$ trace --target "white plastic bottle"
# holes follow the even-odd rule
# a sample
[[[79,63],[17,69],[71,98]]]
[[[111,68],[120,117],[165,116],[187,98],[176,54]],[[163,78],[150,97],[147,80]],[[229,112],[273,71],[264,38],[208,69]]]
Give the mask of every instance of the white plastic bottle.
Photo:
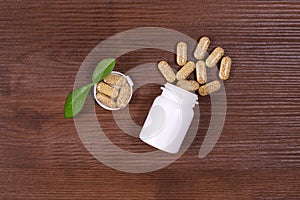
[[[197,104],[198,96],[174,85],[167,83],[166,82],[165,87],[160,87],[163,91],[162,94],[155,99],[149,112],[145,122],[139,136],[141,140],[150,145],[154,147],[169,153],[176,153],[178,152],[186,134],[192,121],[194,114],[193,107]]]

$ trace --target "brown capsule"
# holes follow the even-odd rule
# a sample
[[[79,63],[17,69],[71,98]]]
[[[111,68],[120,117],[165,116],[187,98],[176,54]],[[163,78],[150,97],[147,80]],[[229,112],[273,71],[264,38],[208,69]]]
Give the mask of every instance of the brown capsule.
[[[112,74],[108,75],[105,79],[104,77],[104,82],[108,84],[121,86],[126,84],[127,82],[126,78],[120,75],[116,74]]]
[[[197,62],[196,65],[196,76],[198,83],[203,84],[205,84],[207,81],[207,75],[206,66],[204,62],[204,61],[201,60]]]
[[[215,48],[214,50],[209,56],[206,60],[206,65],[207,67],[211,67],[215,66],[222,57],[224,54],[224,49],[220,47]]]
[[[173,83],[176,79],[175,73],[174,72],[167,62],[166,61],[162,61],[158,63],[158,69],[159,69],[161,73],[168,82]]]
[[[221,83],[219,81],[215,80],[215,81],[210,82],[200,87],[198,91],[201,96],[205,96],[214,92],[218,91],[221,87]]]
[[[176,77],[179,80],[183,80],[187,78],[194,70],[195,69],[195,65],[194,62],[190,61],[188,62],[177,72]]]
[[[122,108],[126,107],[126,106],[128,103],[129,99],[131,95],[131,89],[129,85],[127,83],[126,85],[121,87],[120,90],[117,100],[116,104],[118,108]]]
[[[113,98],[116,98],[118,95],[118,91],[119,93],[118,89],[111,86],[103,82],[99,82],[101,83],[98,83],[97,87],[97,91]]]
[[[190,91],[195,91],[199,89],[199,83],[197,81],[193,80],[180,80],[177,82],[177,86],[183,89]]]
[[[219,78],[223,80],[227,80],[229,78],[230,74],[231,64],[232,62],[230,57],[226,56],[227,57],[223,57],[221,61],[219,74]]]
[[[177,64],[180,66],[186,65],[185,64],[187,61],[187,44],[184,42],[179,42],[177,45]]]
[[[202,37],[199,41],[199,42],[194,53],[194,57],[199,60],[203,59],[204,58],[210,43],[210,39],[207,37]]]
[[[97,93],[96,98],[102,103],[106,106],[112,108],[116,108],[116,102],[110,97],[106,95],[101,93]]]

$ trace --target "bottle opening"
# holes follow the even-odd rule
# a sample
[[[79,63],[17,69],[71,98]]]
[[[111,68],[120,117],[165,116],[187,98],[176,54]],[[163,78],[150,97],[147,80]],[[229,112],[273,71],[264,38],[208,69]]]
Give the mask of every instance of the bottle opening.
[[[165,85],[165,89],[166,88],[174,92],[179,98],[180,103],[187,102],[193,103],[194,104],[198,104],[198,97],[197,95],[183,89],[179,87],[169,83],[166,83]]]

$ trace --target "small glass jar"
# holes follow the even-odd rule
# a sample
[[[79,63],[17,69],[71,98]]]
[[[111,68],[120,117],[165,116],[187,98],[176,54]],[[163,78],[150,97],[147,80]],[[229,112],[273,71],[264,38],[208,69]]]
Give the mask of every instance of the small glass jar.
[[[191,123],[194,116],[194,111],[193,109],[198,102],[198,96],[181,88],[171,84],[167,83],[161,89],[163,90],[162,94],[155,99],[149,112],[145,122],[139,136],[142,141],[154,147],[166,152],[171,153],[177,153],[180,148]]]

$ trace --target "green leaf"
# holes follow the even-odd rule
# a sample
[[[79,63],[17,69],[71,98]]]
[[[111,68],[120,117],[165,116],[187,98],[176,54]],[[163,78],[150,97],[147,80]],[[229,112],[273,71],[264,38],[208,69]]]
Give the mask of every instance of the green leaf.
[[[90,89],[90,88],[95,84],[92,83],[88,84],[76,89],[67,97],[64,108],[64,117],[67,118],[71,118],[78,114],[82,109],[85,102]]]
[[[104,78],[110,74],[113,69],[115,65],[115,59],[111,58],[106,58],[108,59],[104,59],[99,62],[95,70],[94,70],[92,79],[94,84],[98,83],[99,82]]]

